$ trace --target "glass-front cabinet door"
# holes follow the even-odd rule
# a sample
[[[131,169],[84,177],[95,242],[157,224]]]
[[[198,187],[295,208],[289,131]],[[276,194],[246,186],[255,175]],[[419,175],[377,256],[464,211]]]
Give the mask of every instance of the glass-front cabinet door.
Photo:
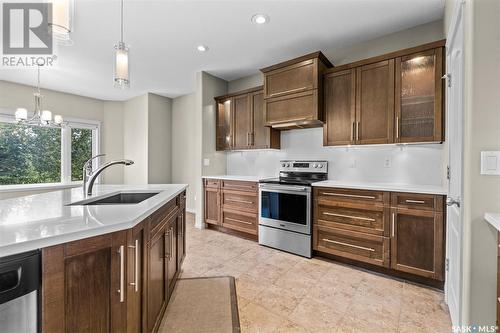
[[[226,99],[217,101],[216,138],[216,151],[228,150],[232,148],[233,144],[233,134],[231,129],[232,115],[232,108],[231,110],[232,99],[228,98]]]
[[[395,142],[437,142],[444,141],[443,102],[443,51],[442,47],[402,57],[396,58],[396,94],[395,113],[396,117],[395,126]]]

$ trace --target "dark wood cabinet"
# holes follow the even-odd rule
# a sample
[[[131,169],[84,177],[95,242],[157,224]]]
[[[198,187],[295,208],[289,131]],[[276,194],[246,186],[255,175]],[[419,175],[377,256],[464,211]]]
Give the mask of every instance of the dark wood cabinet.
[[[146,324],[147,332],[153,332],[158,330],[162,316],[166,308],[168,300],[167,265],[166,259],[167,247],[167,224],[163,223],[155,234],[152,235],[147,248],[147,270],[146,274],[147,278],[146,282],[147,288],[147,293]]]
[[[421,142],[444,142],[443,82],[442,77],[444,68],[443,53],[444,41],[439,41],[363,60],[326,70],[324,76],[325,123],[324,128],[324,145],[375,144]]]
[[[354,189],[315,187],[313,193],[314,197],[313,248],[320,255],[330,255],[376,266],[384,267],[386,273],[395,274],[402,272],[407,276],[415,276],[427,279],[419,282],[428,283],[432,280],[441,283],[445,280],[443,274],[444,252],[444,234],[445,224],[443,195],[392,192]]]
[[[391,222],[391,265],[393,269],[418,275],[425,277],[442,281],[444,280],[443,265],[444,267],[444,221],[442,200],[439,200],[441,205],[436,207],[436,211],[427,209],[405,208],[393,204]],[[412,199],[405,199],[414,202],[421,202],[425,201],[418,198]],[[396,195],[397,194],[393,194],[393,199]]]
[[[127,332],[126,282],[127,232],[123,231],[45,248],[42,250],[43,266],[42,293],[43,321],[42,328],[43,332]]]
[[[204,221],[208,224],[221,225],[221,216],[220,218],[221,210],[221,200],[220,181],[216,179],[204,179]]]
[[[213,228],[219,231],[235,234],[239,236],[256,240],[258,233],[258,183],[254,182],[229,180],[209,179],[204,179],[205,193],[204,207],[205,215],[205,221],[208,227]]]
[[[158,330],[185,254],[185,192],[167,203],[144,220],[130,229],[71,242],[42,249],[42,332],[104,332],[127,332],[131,333],[146,332],[154,332]]]
[[[280,136],[279,131],[266,127],[263,106],[263,96],[262,87],[258,87],[228,95],[216,97],[217,107],[217,119],[216,150],[223,150],[264,149],[270,148],[275,149],[280,149]]]
[[[356,131],[355,140],[357,144],[383,144],[393,142],[394,95],[394,59],[383,61],[359,67],[356,70]]]
[[[264,74],[264,110],[266,125],[280,130],[287,129],[309,127],[322,127],[324,118],[323,103],[322,74],[324,70],[332,66],[328,59],[320,52],[316,52],[262,69],[261,70]]]
[[[396,58],[396,100],[395,104],[396,118],[395,132],[396,142],[413,142],[444,141],[443,105],[444,101],[443,94],[443,90],[444,80],[442,80],[443,72],[443,47],[433,49]]]
[[[324,104],[325,112],[324,137],[324,145],[346,145],[355,143],[356,106],[355,104],[356,96],[356,71],[352,69],[336,72],[325,75],[324,80]]]
[[[127,333],[139,333],[143,332],[143,316],[144,310],[142,302],[143,302],[144,270],[144,258],[145,254],[144,247],[145,242],[144,223],[138,225],[127,232],[127,288]]]

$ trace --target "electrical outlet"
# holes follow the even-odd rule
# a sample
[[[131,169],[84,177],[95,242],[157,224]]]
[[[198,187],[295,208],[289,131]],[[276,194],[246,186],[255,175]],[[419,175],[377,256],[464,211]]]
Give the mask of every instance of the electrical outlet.
[[[392,166],[392,160],[390,156],[386,156],[384,160],[384,167],[387,168],[391,168]]]
[[[205,166],[209,166],[210,164],[210,159],[206,158],[204,158],[203,161],[203,165]]]

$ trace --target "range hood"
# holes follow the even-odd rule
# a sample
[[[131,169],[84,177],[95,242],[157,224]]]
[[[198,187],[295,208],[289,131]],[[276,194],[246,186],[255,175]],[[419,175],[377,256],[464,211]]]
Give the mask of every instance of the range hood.
[[[309,128],[321,127],[323,126],[323,122],[321,120],[315,119],[299,118],[301,119],[291,119],[282,121],[272,122],[268,123],[269,126],[275,129],[282,130],[296,129]]]

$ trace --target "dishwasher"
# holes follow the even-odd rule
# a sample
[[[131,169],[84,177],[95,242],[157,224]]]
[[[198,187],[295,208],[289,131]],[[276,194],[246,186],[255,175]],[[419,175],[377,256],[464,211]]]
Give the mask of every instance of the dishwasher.
[[[40,290],[41,282],[40,250],[28,252],[0,258],[0,332],[17,333],[37,333],[41,332],[41,313],[40,306],[41,294]]]

